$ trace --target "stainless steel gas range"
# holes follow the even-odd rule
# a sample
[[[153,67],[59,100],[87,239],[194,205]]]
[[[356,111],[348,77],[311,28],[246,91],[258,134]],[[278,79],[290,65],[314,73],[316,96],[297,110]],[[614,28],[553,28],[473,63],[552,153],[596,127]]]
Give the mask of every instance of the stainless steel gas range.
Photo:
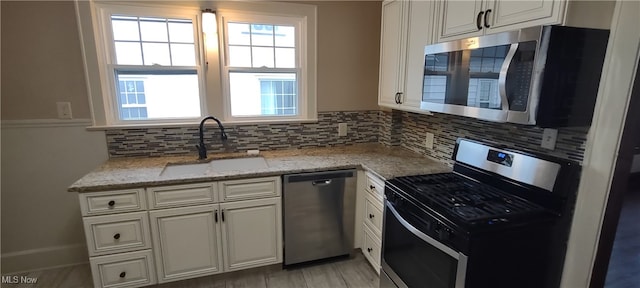
[[[579,166],[574,162],[497,147],[466,139],[458,139],[454,153],[454,172],[438,174],[401,177],[386,181],[382,258],[380,288],[411,287],[447,288],[522,287],[555,287],[559,285],[579,172]]]

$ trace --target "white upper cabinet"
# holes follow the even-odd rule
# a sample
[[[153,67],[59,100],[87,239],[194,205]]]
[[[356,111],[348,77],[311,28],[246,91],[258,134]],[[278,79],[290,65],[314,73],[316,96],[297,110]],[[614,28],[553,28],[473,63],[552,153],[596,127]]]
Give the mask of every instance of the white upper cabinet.
[[[465,37],[470,37],[482,35],[484,32],[482,29],[482,23],[484,15],[483,6],[484,1],[480,0],[474,1],[442,1],[440,4],[439,20],[441,24],[440,29],[439,39],[448,38],[454,38],[458,35],[465,35]]]
[[[528,0],[524,1],[494,0],[459,1],[444,0],[439,2],[439,16],[437,32],[438,42],[441,42],[513,30],[540,25],[550,25],[563,23],[567,1],[563,0]]]
[[[382,20],[380,56],[379,99],[379,105],[389,107],[395,107],[400,104],[399,97],[404,91],[404,53],[405,47],[407,14],[408,10],[408,1],[398,0],[382,2]]]
[[[379,106],[410,111],[417,111],[420,105],[422,90],[422,76],[424,57],[424,46],[433,43],[435,1],[427,1],[391,0],[383,2],[382,9],[381,50],[379,88]]]

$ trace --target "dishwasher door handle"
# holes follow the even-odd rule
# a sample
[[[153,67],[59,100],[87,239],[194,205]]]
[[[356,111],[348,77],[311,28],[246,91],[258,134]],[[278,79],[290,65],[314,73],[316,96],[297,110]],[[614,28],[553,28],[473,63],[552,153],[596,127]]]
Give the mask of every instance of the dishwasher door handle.
[[[313,181],[312,184],[314,186],[324,186],[329,185],[333,182],[332,181],[331,179],[325,179],[327,180],[323,180]]]

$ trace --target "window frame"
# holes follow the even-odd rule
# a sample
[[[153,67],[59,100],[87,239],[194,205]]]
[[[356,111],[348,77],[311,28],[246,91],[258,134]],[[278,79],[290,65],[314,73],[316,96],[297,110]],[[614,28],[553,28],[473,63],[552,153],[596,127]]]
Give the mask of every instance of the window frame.
[[[201,21],[201,13],[199,9],[179,7],[170,7],[166,6],[122,3],[115,4],[105,3],[96,3],[93,17],[96,26],[94,31],[98,61],[105,119],[108,126],[162,124],[189,123],[194,122],[207,115],[206,78],[204,65],[206,56]],[[111,15],[126,15],[141,17],[191,19],[194,28],[195,66],[160,66],[138,65],[118,65],[111,21]],[[118,81],[116,77],[119,71],[149,71],[149,74],[176,71],[184,71],[187,70],[195,70],[198,78],[199,117],[173,117],[133,120],[120,119],[118,103]]]
[[[235,11],[222,9],[217,12],[219,28],[220,56],[222,94],[224,110],[224,120],[230,122],[288,122],[310,120],[316,120],[315,91],[309,90],[309,70],[308,61],[307,39],[308,35],[307,17],[300,15],[280,15],[250,11]],[[290,26],[295,26],[295,68],[269,68],[235,67],[229,66],[229,50],[227,27],[228,22],[236,22],[254,24],[264,24]],[[230,77],[230,72],[246,72],[270,74],[281,73],[296,73],[298,114],[293,116],[273,115],[247,116],[233,116],[231,108]]]

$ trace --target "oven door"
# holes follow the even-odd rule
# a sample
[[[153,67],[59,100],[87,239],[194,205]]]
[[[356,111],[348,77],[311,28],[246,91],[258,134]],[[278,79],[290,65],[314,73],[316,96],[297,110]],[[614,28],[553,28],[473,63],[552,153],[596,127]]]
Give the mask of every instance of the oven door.
[[[382,270],[381,277],[388,277],[385,282],[381,280],[381,287],[393,287],[388,279],[397,287],[460,288],[464,288],[467,264],[467,256],[448,247],[422,232],[429,225],[411,213],[411,207],[403,207],[408,205],[401,207],[394,207],[393,203],[385,200],[384,223],[383,229]]]

